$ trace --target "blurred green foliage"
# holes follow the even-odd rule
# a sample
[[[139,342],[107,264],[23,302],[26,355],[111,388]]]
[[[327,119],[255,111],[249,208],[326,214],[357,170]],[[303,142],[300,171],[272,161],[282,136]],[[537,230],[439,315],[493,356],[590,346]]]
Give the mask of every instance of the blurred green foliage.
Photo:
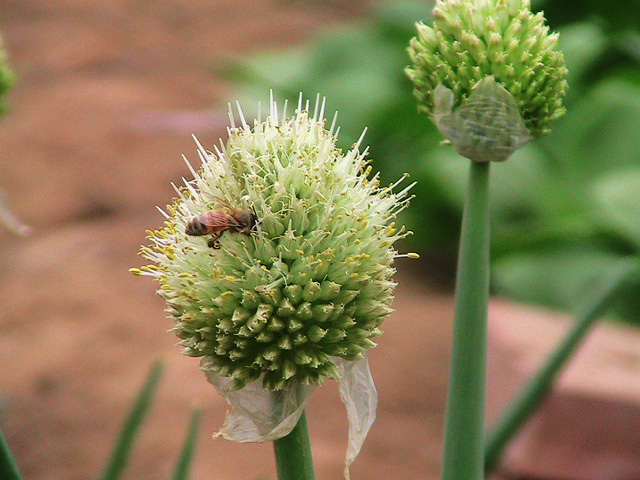
[[[6,54],[2,40],[0,36],[0,114],[4,112],[6,106],[3,99],[5,93],[9,89],[13,82],[13,75],[11,71],[7,62]]]
[[[551,126],[552,133],[517,152],[509,161],[492,166],[493,287],[496,292],[529,302],[576,310],[606,268],[619,258],[640,253],[640,33],[638,27],[639,5],[626,3],[624,8],[615,8],[606,0],[560,1],[534,1],[534,9],[543,7],[552,29],[561,31],[560,42],[570,73],[566,116]],[[428,118],[418,114],[412,88],[403,71],[409,60],[405,51],[417,20],[429,22],[432,5],[426,2],[381,2],[367,18],[347,26],[326,28],[310,45],[289,51],[264,53],[232,65],[226,72],[238,87],[238,96],[245,106],[264,100],[270,87],[279,98],[297,99],[299,92],[312,97],[317,91],[328,98],[327,111],[339,110],[340,142],[346,148],[358,138],[364,125],[369,129],[364,143],[370,145],[375,168],[381,170],[383,182],[390,183],[406,171],[418,182],[413,194],[417,195],[403,220],[415,233],[409,246],[427,257],[455,259],[468,160],[458,156],[451,147],[440,145],[442,138]],[[616,311],[629,319],[640,323],[640,309],[636,308],[640,294],[640,277]]]
[[[164,362],[156,361],[152,366],[145,382],[134,402],[132,402],[130,411],[117,440],[115,441],[111,457],[101,477],[102,480],[119,480],[123,475],[123,473],[129,462],[130,457],[141,427],[152,405],[154,397],[164,372]]]
[[[124,423],[119,436],[113,444],[111,456],[101,476],[101,480],[119,480],[125,477],[125,471],[138,440],[141,429],[146,418],[155,401],[155,397],[164,373],[165,365],[164,361],[156,360],[151,367],[145,382],[131,405],[129,413]],[[195,407],[192,412],[191,419],[183,445],[172,476],[172,480],[188,480],[197,441],[201,416],[201,407]]]

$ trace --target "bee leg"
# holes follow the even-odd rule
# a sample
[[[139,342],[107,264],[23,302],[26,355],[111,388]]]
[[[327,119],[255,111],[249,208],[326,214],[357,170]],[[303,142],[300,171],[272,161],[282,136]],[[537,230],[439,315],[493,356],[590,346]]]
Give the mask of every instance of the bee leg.
[[[220,234],[215,234],[208,240],[207,245],[211,248],[216,250],[220,248],[219,240],[220,236]]]

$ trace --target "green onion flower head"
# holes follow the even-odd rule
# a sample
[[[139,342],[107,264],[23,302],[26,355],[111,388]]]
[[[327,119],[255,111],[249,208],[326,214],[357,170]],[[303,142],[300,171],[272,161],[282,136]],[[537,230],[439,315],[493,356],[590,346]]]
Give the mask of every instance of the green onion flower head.
[[[396,194],[394,186],[380,187],[377,176],[369,177],[371,169],[357,145],[345,153],[336,147],[336,129],[325,129],[323,103],[312,117],[301,101],[293,117],[280,116],[273,102],[267,120],[247,124],[239,107],[240,125],[229,128],[229,139],[212,153],[199,148],[202,164],[197,172],[190,167],[194,178],[178,189],[178,198],[169,206],[164,228],[149,233],[151,245],[142,249],[142,255],[153,263],[133,272],[154,276],[160,283],[159,293],[167,302],[169,315],[176,321],[173,329],[188,356],[202,357],[201,367],[209,375],[230,379],[233,391],[259,380],[266,391],[290,390],[292,385],[317,385],[327,378],[340,378],[336,360],[361,360],[382,331],[378,328],[392,310],[394,243],[408,233],[394,226],[394,217],[407,204],[409,186]],[[193,222],[207,233],[196,237]],[[211,241],[214,229],[218,240]]]
[[[13,83],[13,75],[11,70],[7,62],[6,52],[5,52],[2,40],[0,37],[0,114],[5,110],[6,106],[3,100],[3,96]]]
[[[434,94],[439,84],[453,92],[451,108],[455,109],[464,105],[480,81],[492,76],[496,83],[513,97],[516,108],[531,138],[549,133],[548,124],[564,114],[563,99],[567,86],[564,78],[567,72],[562,53],[557,50],[558,33],[550,33],[542,13],[532,14],[529,0],[437,0],[433,13],[434,21],[432,26],[417,24],[418,35],[410,41],[409,51],[412,64],[406,70],[413,83],[420,110],[430,115],[436,114],[438,99]]]

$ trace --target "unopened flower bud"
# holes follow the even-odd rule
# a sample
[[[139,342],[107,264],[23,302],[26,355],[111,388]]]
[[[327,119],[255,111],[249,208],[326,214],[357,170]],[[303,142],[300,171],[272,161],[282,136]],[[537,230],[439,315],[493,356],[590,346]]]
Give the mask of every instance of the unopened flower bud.
[[[443,106],[454,112],[467,104],[474,92],[487,78],[491,78],[512,97],[515,111],[521,119],[522,125],[504,119],[493,122],[492,127],[506,125],[514,139],[506,139],[507,146],[549,133],[548,124],[566,113],[562,103],[567,86],[564,78],[567,72],[562,53],[557,50],[558,34],[550,33],[542,13],[534,14],[530,11],[530,0],[437,0],[433,13],[433,26],[417,24],[418,35],[410,41],[409,52],[412,63],[406,70],[414,85],[414,93],[419,103],[419,109],[433,117],[444,112]],[[504,95],[492,96],[497,90],[491,86],[487,93],[481,89],[476,98],[476,110],[474,115],[467,113],[466,118],[451,120],[465,123],[467,130],[476,135],[476,143],[484,141],[478,137],[491,137],[493,130],[482,129],[489,116],[501,115],[512,107],[503,103]],[[438,86],[452,93],[450,98],[437,94]],[[502,147],[505,141],[504,136],[497,140],[490,138],[486,142],[497,142]],[[456,141],[443,131],[456,148]],[[526,135],[521,133],[521,128],[525,128]]]

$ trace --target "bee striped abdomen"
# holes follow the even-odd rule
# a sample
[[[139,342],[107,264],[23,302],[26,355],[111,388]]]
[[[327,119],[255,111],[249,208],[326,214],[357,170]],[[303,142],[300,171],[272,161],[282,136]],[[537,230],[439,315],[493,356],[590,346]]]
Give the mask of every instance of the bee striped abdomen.
[[[192,218],[185,226],[185,233],[189,235],[198,236],[219,233],[237,226],[238,222],[229,214],[223,211],[213,210]]]

